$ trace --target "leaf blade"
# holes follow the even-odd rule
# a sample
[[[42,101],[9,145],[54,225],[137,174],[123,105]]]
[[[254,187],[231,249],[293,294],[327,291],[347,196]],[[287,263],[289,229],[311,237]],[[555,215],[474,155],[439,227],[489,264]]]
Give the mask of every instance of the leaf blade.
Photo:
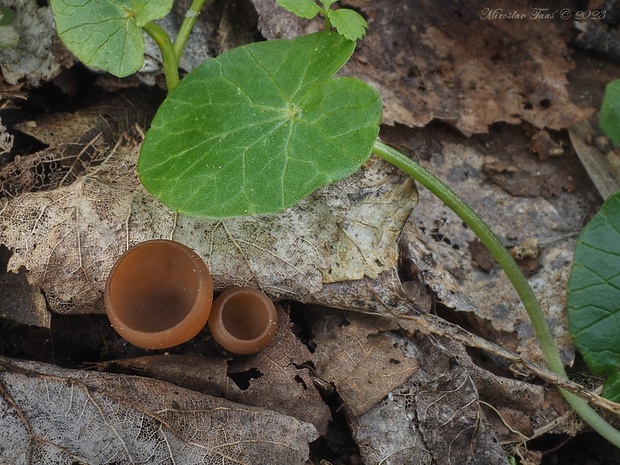
[[[140,69],[143,63],[144,43],[141,27],[147,23],[165,16],[172,7],[172,0],[133,1],[129,0],[75,0],[70,2],[66,0],[51,0],[50,5],[54,14],[58,34],[65,46],[81,61],[89,66],[106,71],[118,77],[124,77],[132,74]]]
[[[301,18],[308,19],[312,19],[318,15],[321,11],[321,8],[312,0],[275,0],[283,8]]]
[[[329,18],[336,29],[338,33],[350,40],[354,41],[362,38],[366,35],[367,23],[363,17],[354,10],[343,8],[344,9],[328,10]]]
[[[280,40],[253,44],[233,50],[207,62],[184,79],[161,107],[143,143],[138,169],[142,181],[146,188],[170,208],[188,215],[218,217],[276,213],[290,206],[320,186],[339,180],[353,173],[368,159],[372,145],[377,136],[381,115],[380,97],[374,89],[363,82],[348,78],[331,79],[332,75],[346,62],[353,50],[354,44],[334,33],[323,32],[290,40]]]
[[[574,262],[567,288],[567,300],[569,328],[576,346],[593,374],[609,376],[608,381],[617,387],[620,364],[620,295],[620,191],[608,198],[599,211],[582,231],[575,248]],[[615,388],[610,390],[606,388],[606,392],[615,392],[614,396],[618,395]]]
[[[620,79],[608,83],[605,89],[604,97],[599,116],[599,126],[604,133],[609,137],[613,145],[616,146],[620,143]]]

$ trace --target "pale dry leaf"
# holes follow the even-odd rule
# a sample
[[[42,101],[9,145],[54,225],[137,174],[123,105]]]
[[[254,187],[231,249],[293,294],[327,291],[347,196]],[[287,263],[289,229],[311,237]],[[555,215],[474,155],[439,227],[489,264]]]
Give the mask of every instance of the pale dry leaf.
[[[149,463],[255,465],[276,463],[305,464],[308,457],[308,444],[319,436],[313,426],[290,417],[193,392],[168,383],[143,378],[63,369],[35,362],[23,362],[2,358],[0,362],[0,455],[3,463],[18,463],[33,464],[112,463],[119,464]]]
[[[346,409],[354,416],[362,415],[370,409],[392,390],[409,378],[419,368],[419,362],[406,356],[402,349],[394,340],[394,334],[399,328],[393,319],[369,315],[357,316],[347,314],[341,311],[324,308],[314,308],[307,316],[313,335],[313,343],[317,345],[314,353],[317,376],[334,385],[343,401]]]
[[[415,465],[471,463],[478,464],[506,465],[508,461],[494,434],[488,425],[481,409],[476,389],[467,371],[445,349],[440,340],[432,336],[425,338],[409,338],[401,337],[397,343],[408,355],[419,363],[419,368],[401,385],[392,390],[388,395],[364,415],[352,420],[354,438],[359,442],[361,455],[367,463],[378,463],[394,465]]]
[[[525,121],[539,128],[563,129],[591,114],[593,109],[580,109],[569,99],[566,74],[575,66],[568,60],[566,37],[570,37],[570,21],[515,20],[483,19],[485,10],[502,9],[531,16],[531,7],[523,0],[516,2],[494,2],[493,6],[482,0],[472,2],[443,4],[439,7],[432,1],[405,3],[394,9],[391,0],[350,0],[345,3],[363,13],[369,24],[367,36],[359,42],[353,58],[344,66],[343,73],[371,83],[381,94],[384,105],[383,122],[392,125],[399,123],[414,127],[423,126],[435,118],[444,121],[468,135],[487,132],[490,125],[497,122],[516,124]],[[253,0],[259,14],[259,28],[267,39],[300,36],[318,25],[297,18],[268,0]]]
[[[8,132],[6,128],[2,123],[0,118],[0,155],[5,153],[10,152],[13,146],[14,136]]]
[[[129,135],[121,137],[117,146],[108,151],[101,165],[91,166],[73,184],[48,191],[23,194],[17,198],[5,200],[0,211],[0,241],[15,252],[8,266],[12,270],[27,268],[30,282],[44,289],[52,310],[63,313],[90,313],[102,311],[101,298],[104,282],[115,260],[130,246],[145,240],[156,238],[174,239],[187,245],[203,257],[210,267],[216,289],[245,284],[258,287],[274,298],[292,298],[304,302],[330,303],[330,293],[325,291],[326,282],[374,280],[384,272],[395,272],[398,258],[397,238],[418,198],[410,180],[402,173],[375,157],[350,178],[319,190],[296,205],[280,214],[267,217],[234,218],[223,221],[183,217],[167,209],[145,191],[139,183],[135,168],[140,141]],[[356,308],[360,303],[356,295],[348,295],[340,304],[348,308]],[[380,302],[374,301],[372,311],[384,311]]]
[[[547,198],[513,196],[481,174],[482,165],[491,158],[538,171],[538,165],[546,165],[539,171],[550,172],[554,168],[556,177],[577,178],[566,161],[556,159],[540,160],[529,150],[530,140],[517,128],[508,127],[488,137],[480,136],[480,140],[467,139],[425,130],[405,137],[402,142],[411,147],[435,147],[432,157],[420,163],[445,182],[486,221],[504,244],[509,248],[528,239],[537,239],[541,250],[537,260],[537,269],[528,279],[545,312],[563,359],[570,364],[575,351],[567,329],[564,288],[570,271],[573,246],[592,198],[586,191],[567,192],[560,188]],[[474,263],[468,245],[476,237],[454,213],[426,189],[420,191],[420,200],[413,223],[416,228],[403,231],[403,254],[409,257],[419,270],[428,286],[436,292],[438,301],[459,313],[475,327],[475,331],[500,345],[520,353],[527,361],[540,362],[543,358],[527,314],[504,272],[498,267],[486,273]],[[533,183],[553,184],[547,179],[529,179]]]

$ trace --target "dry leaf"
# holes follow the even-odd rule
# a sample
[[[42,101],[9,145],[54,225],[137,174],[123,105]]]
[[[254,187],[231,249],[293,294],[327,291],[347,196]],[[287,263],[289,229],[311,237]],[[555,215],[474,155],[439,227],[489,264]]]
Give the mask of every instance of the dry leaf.
[[[537,269],[529,280],[546,314],[563,359],[570,364],[574,349],[567,329],[564,290],[570,269],[574,244],[592,199],[584,190],[565,191],[557,190],[548,199],[515,197],[480,175],[483,164],[494,159],[498,164],[522,166],[548,173],[554,170],[558,178],[572,178],[579,186],[579,172],[565,159],[540,160],[529,151],[530,139],[521,129],[504,127],[487,136],[470,139],[450,136],[447,132],[424,130],[402,137],[397,131],[390,132],[392,140],[420,150],[421,156],[431,156],[421,164],[445,182],[484,219],[508,248],[529,239],[537,239],[540,246]],[[414,220],[415,230],[405,229],[402,242],[404,253],[416,266],[427,285],[437,293],[438,302],[455,311],[474,331],[502,346],[520,353],[524,358],[535,362],[542,361],[542,356],[528,317],[514,289],[500,267],[486,273],[473,265],[468,245],[476,237],[453,212],[426,190],[421,190]]]
[[[23,79],[27,79],[30,85],[36,87],[58,75],[63,67],[68,67],[75,62],[73,57],[60,42],[56,34],[51,10],[47,6],[39,7],[37,0],[3,0],[2,6],[12,8],[16,13],[16,19],[13,24],[19,35],[20,39],[15,47],[0,49],[0,69],[5,80],[10,84],[14,84]]]
[[[244,406],[183,389],[168,383],[141,378],[63,369],[35,362],[20,362],[2,358],[0,362],[0,428],[1,458],[3,463],[39,464],[43,463],[72,464],[77,462],[126,464],[141,463],[212,464],[305,464],[308,457],[308,443],[318,436],[312,425],[266,410]]]
[[[480,407],[477,391],[472,380],[465,369],[443,348],[440,341],[432,337],[409,340],[402,338],[400,343],[419,364],[419,368],[405,383],[394,389],[380,402],[368,412],[354,421],[353,433],[360,446],[360,452],[367,463],[378,463],[394,465],[417,465],[469,463],[491,465],[507,464],[507,459],[495,436],[491,430]]]
[[[239,377],[247,382],[247,386],[241,386],[237,383],[228,382],[226,388],[224,397],[232,401],[260,407],[291,416],[314,425],[321,435],[326,433],[331,416],[331,412],[316,389],[308,367],[316,364],[315,358],[293,333],[288,316],[278,305],[278,314],[279,322],[276,336],[270,345],[260,353],[245,357],[235,357],[229,364],[228,374],[229,378]]]
[[[487,132],[490,125],[501,121],[515,124],[526,121],[539,128],[563,129],[593,113],[579,108],[569,100],[566,75],[574,65],[566,59],[569,54],[564,37],[571,27],[570,21],[502,20],[480,19],[491,6],[485,1],[440,4],[430,1],[403,4],[394,9],[391,0],[349,0],[346,5],[354,7],[364,14],[369,23],[368,34],[359,44],[353,58],[344,68],[344,74],[354,76],[372,84],[381,93],[384,104],[383,122],[387,124],[401,123],[410,126],[424,126],[435,118],[447,122],[466,134]],[[259,28],[267,38],[299,36],[318,26],[314,23],[310,24],[277,7],[269,0],[253,0],[259,14]],[[531,8],[524,0],[517,2],[495,2],[492,9],[504,7],[505,11],[531,14]]]
[[[322,379],[334,385],[343,401],[347,410],[354,416],[363,415],[393,389],[399,386],[413,374],[419,367],[418,361],[405,356],[404,350],[394,339],[394,334],[399,328],[394,319],[367,315],[360,318],[353,315],[349,318],[345,312],[324,308],[315,308],[308,316],[313,336],[312,340],[316,347],[314,355],[317,375]]]
[[[23,266],[27,269],[30,282],[44,290],[52,310],[63,313],[90,313],[102,311],[100,299],[107,273],[122,252],[135,243],[161,237],[177,240],[196,250],[209,264],[216,288],[244,285],[258,286],[274,298],[292,298],[304,302],[330,303],[332,295],[327,284],[358,281],[365,286],[367,279],[380,281],[380,276],[386,273],[395,275],[398,253],[396,240],[417,199],[412,183],[405,175],[379,159],[373,158],[353,176],[335,185],[322,188],[292,208],[271,217],[235,218],[223,221],[205,220],[180,216],[168,210],[145,191],[138,182],[135,167],[140,141],[128,134],[119,139],[117,146],[100,153],[98,164],[85,166],[83,173],[72,184],[41,192],[25,193],[13,199],[5,199],[0,211],[0,240],[15,252],[8,266],[14,271]],[[345,295],[340,305],[351,309],[363,304],[365,310],[384,311],[381,303],[372,298],[362,301],[355,295]],[[393,280],[391,294],[399,297],[401,306],[407,300],[406,295],[398,291],[399,283]]]

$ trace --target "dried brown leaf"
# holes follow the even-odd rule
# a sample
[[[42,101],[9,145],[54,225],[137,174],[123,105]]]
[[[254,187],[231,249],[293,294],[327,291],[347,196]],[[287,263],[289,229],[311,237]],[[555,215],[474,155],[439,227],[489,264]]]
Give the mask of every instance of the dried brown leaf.
[[[224,398],[248,405],[258,406],[284,414],[296,417],[300,420],[313,424],[321,434],[325,434],[332,414],[315,387],[309,369],[315,362],[315,358],[293,333],[288,315],[278,306],[279,322],[276,337],[266,349],[252,356],[232,359],[228,368],[229,377],[234,379],[235,375],[249,381],[247,386],[240,387],[237,383],[227,382]]]
[[[401,4],[396,9],[390,0],[348,0],[347,5],[358,8],[369,21],[368,35],[359,43],[353,58],[344,68],[344,74],[357,77],[374,85],[381,94],[384,104],[383,122],[387,124],[401,123],[410,126],[424,126],[435,118],[453,125],[465,134],[486,133],[490,125],[497,122],[519,123],[524,120],[539,128],[563,129],[591,114],[593,110],[579,108],[569,99],[566,75],[574,66],[569,60],[566,39],[571,26],[570,21],[563,21],[482,19],[485,10],[500,10],[522,13],[529,17],[532,11],[527,2],[495,2],[492,7],[487,2],[447,3],[440,6],[431,1]],[[269,0],[254,0],[259,16],[259,27],[267,38],[300,36],[318,25],[305,23],[284,10],[275,8]]]
[[[353,433],[360,446],[360,452],[367,463],[384,463],[394,465],[425,465],[433,463],[451,464],[462,463],[489,464],[508,464],[505,455],[489,426],[481,409],[476,388],[466,369],[443,347],[442,342],[431,336],[427,338],[401,339],[400,344],[419,364],[418,370],[400,386],[394,389],[382,400],[369,411],[354,421]]]
[[[317,374],[321,378],[335,386],[347,409],[354,416],[361,415],[369,410],[394,388],[399,386],[417,370],[419,365],[415,359],[406,357],[404,349],[395,342],[393,333],[399,329],[394,319],[365,315],[361,318],[351,314],[350,318],[344,312],[322,308],[317,308],[308,315],[313,335],[313,342],[317,346],[314,354]]]
[[[46,463],[71,464],[76,462],[129,464],[173,462],[177,464],[269,464],[273,463],[304,464],[308,457],[308,443],[318,436],[312,425],[267,410],[245,406],[197,393],[163,382],[142,378],[62,369],[36,362],[20,362],[2,358],[0,362],[0,432],[2,447],[0,454],[3,463],[19,463],[35,464]]]

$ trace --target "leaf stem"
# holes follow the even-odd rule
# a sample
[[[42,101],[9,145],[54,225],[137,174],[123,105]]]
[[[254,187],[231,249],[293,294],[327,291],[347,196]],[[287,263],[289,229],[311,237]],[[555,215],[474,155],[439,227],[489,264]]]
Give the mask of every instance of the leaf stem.
[[[173,45],[167,33],[157,24],[153,22],[149,22],[143,26],[144,31],[154,40],[161,50],[163,66],[165,75],[168,92],[171,92],[179,84],[179,77],[176,53],[175,53]]]
[[[201,10],[206,0],[193,0],[193,1],[186,13],[183,21],[181,25],[177,36],[174,42],[174,50],[176,57],[176,65],[178,69],[180,61],[182,55],[192,30],[197,20]]]
[[[500,265],[508,277],[520,298],[527,312],[550,370],[563,377],[568,378],[543,312],[534,293],[527,280],[510,254],[499,239],[477,213],[446,185],[423,167],[400,152],[377,140],[371,152],[403,171],[425,187],[441,200],[458,215],[488,249]],[[564,390],[560,389],[566,400],[585,422],[600,434],[616,446],[620,448],[620,432],[608,423],[601,417],[582,399],[575,395]]]
[[[325,8],[327,9],[323,10],[324,20],[324,31],[330,31],[331,27],[331,21],[329,17],[329,13],[330,9],[329,8]]]

